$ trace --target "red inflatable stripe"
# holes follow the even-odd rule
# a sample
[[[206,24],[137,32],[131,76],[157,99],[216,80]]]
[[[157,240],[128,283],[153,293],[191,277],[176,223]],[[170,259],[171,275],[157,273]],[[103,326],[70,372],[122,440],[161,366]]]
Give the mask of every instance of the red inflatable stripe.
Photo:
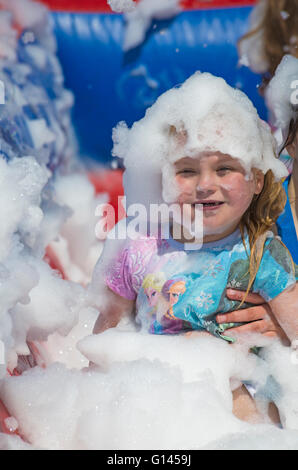
[[[85,12],[100,12],[111,13],[111,10],[107,3],[107,0],[85,0],[83,3],[82,0],[39,0],[53,10],[58,11]],[[181,5],[185,10],[194,9],[222,8],[229,7],[249,6],[255,4],[257,0],[181,0]]]
[[[181,0],[181,5],[185,10],[190,9],[199,9],[220,8],[233,7],[246,6],[250,6],[255,4],[257,0]]]

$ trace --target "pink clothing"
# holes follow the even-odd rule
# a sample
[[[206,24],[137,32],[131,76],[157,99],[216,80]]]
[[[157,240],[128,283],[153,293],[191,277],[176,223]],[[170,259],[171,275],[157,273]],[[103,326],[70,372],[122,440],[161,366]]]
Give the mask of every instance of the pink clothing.
[[[110,289],[122,297],[131,300],[136,300],[136,312],[137,310],[136,322],[149,332],[156,334],[172,334],[191,329],[189,323],[178,319],[172,315],[172,307],[178,299],[179,293],[164,294],[164,289],[158,289],[154,282],[147,287],[145,287],[144,281],[149,281],[147,276],[160,276],[160,280],[164,278],[164,286],[167,286],[167,279],[166,272],[176,274],[184,264],[182,260],[186,259],[187,255],[184,249],[184,245],[173,240],[167,240],[151,237],[130,241],[126,245],[121,251],[105,273],[105,283]],[[175,281],[170,281],[171,285]]]
[[[159,265],[164,264],[158,255],[159,251],[165,252],[169,250],[170,245],[167,241],[156,238],[149,238],[136,240],[130,243],[120,252],[112,266],[110,266],[105,278],[106,284],[113,291],[123,297],[130,300],[135,300],[143,282],[145,276],[151,263],[152,258],[158,256],[153,270],[158,270]],[[168,258],[169,254],[165,257]],[[183,246],[181,243],[181,249]]]

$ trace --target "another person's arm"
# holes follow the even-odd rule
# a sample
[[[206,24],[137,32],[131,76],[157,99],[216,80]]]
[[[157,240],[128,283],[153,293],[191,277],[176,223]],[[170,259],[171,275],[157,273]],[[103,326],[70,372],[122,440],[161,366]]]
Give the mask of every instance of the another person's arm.
[[[297,283],[291,288],[286,290],[273,299],[269,302],[270,306],[275,317],[283,329],[290,341],[298,340],[298,285]]]
[[[226,323],[247,323],[239,327],[236,327],[230,330],[237,334],[248,333],[260,333],[267,337],[276,338],[278,337],[282,340],[287,340],[286,336],[283,330],[272,313],[270,305],[264,301],[264,299],[259,294],[249,293],[245,301],[255,305],[246,309],[237,310],[229,313],[217,315],[217,321],[219,324]],[[240,301],[245,297],[245,292],[232,289],[227,289],[227,297],[232,300],[236,300]]]
[[[255,292],[261,293],[267,301],[266,305],[264,300],[262,305],[246,310],[239,310],[230,314],[224,315],[225,321],[229,320],[236,322],[247,321],[254,322],[234,329],[235,333],[260,332],[267,336],[278,336],[282,339],[285,339],[284,331],[289,339],[293,339],[289,336],[287,329],[284,326],[282,315],[285,315],[289,305],[291,305],[289,319],[294,322],[293,311],[298,319],[298,296],[295,300],[295,294],[291,294],[290,286],[292,286],[294,293],[297,280],[297,271],[290,254],[288,250],[278,238],[274,237],[266,242],[264,246],[262,258],[257,274],[254,280],[254,288]],[[254,303],[263,298],[254,294],[250,294],[245,300]],[[284,304],[282,312],[285,311],[285,314],[280,313],[276,310],[280,307],[279,297],[283,299]],[[220,316],[218,321],[223,322],[223,318]],[[298,328],[297,330],[297,339],[298,337]],[[237,291],[233,292],[237,295]],[[235,296],[232,300],[236,300]]]

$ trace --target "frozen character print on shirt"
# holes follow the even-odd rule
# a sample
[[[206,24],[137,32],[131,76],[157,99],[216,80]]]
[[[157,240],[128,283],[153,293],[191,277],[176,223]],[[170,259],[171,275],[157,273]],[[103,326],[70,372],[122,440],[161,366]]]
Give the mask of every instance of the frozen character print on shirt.
[[[146,296],[149,307],[147,314],[155,318],[156,318],[156,312],[157,304],[159,300],[161,293],[162,289],[166,279],[164,273],[160,272],[155,273],[147,274],[143,280],[142,287]]]
[[[191,325],[187,322],[178,318],[174,314],[173,309],[174,305],[178,302],[180,297],[185,293],[186,289],[186,279],[182,276],[170,279],[165,282],[162,289],[157,306],[155,329],[161,331],[165,334],[171,334],[180,333],[185,330],[191,329]]]

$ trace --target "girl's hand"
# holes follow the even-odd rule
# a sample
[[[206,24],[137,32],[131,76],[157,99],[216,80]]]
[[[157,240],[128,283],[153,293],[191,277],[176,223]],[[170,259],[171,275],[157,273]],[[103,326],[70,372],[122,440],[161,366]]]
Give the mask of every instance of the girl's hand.
[[[260,333],[266,337],[277,338],[281,339],[283,341],[288,340],[284,332],[274,317],[270,307],[259,294],[249,293],[245,300],[250,303],[255,304],[255,306],[245,309],[239,310],[225,314],[221,314],[217,315],[216,319],[219,324],[224,323],[236,323],[247,322],[248,324],[230,329],[225,331],[225,333],[229,331],[235,333]],[[241,301],[245,294],[245,292],[232,289],[227,289],[227,297],[232,300],[236,300]]]
[[[122,318],[131,316],[133,313],[135,305],[135,301],[126,299],[120,296],[107,287],[106,286],[103,294],[102,294],[105,301],[105,305],[100,308],[100,313],[97,319],[93,330],[93,334],[97,334],[101,333],[107,329],[116,327]]]

